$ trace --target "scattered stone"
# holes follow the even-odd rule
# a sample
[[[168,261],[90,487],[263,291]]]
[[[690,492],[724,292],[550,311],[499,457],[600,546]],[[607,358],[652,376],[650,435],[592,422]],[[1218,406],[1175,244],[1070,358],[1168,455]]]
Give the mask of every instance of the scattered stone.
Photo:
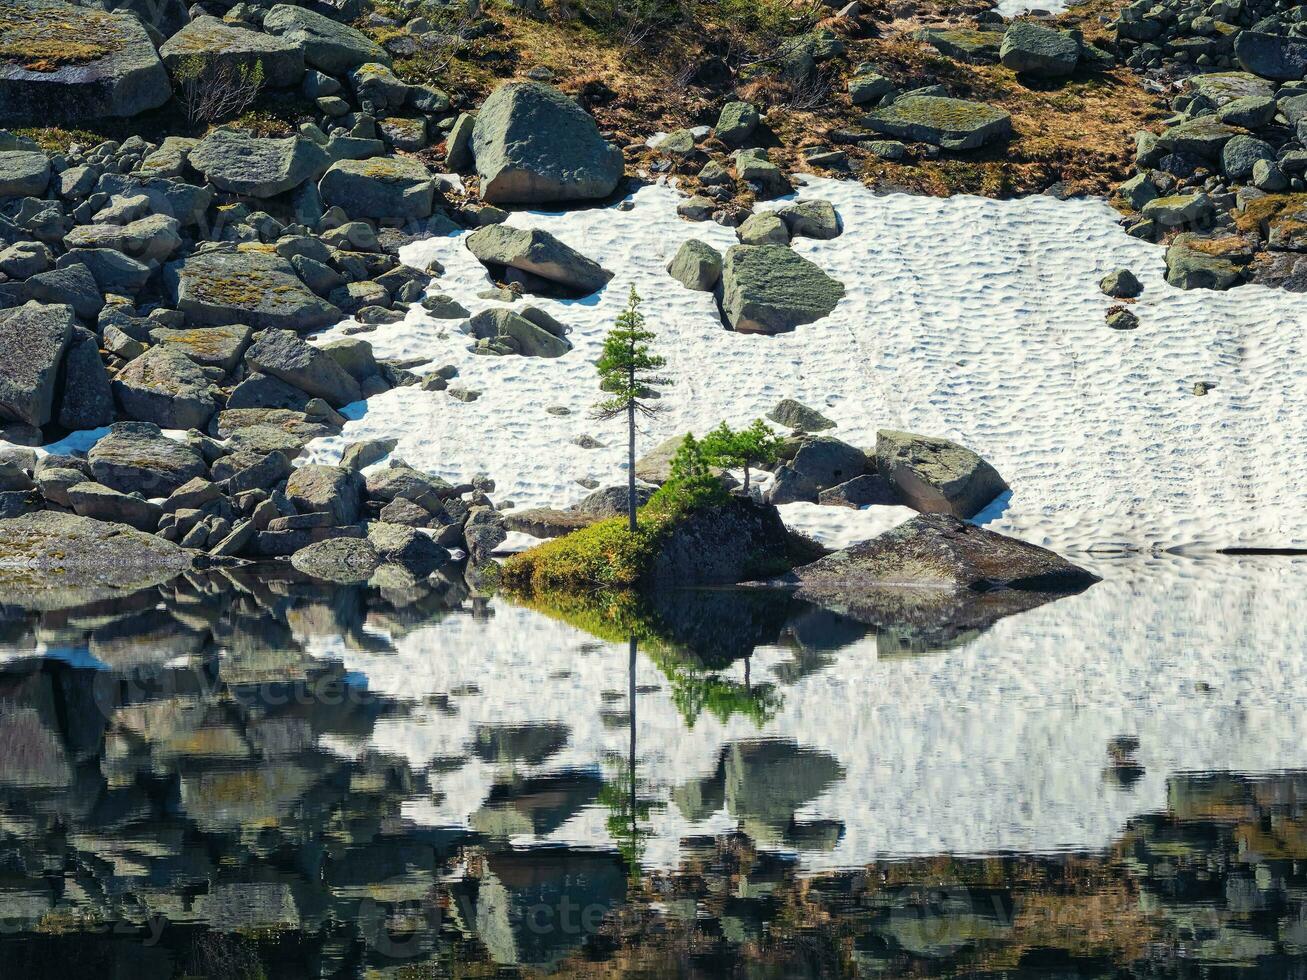
[[[1042,592],[1078,592],[1099,581],[1098,577],[1045,549],[976,526],[946,514],[928,514],[913,519],[869,541],[864,541],[797,569],[775,582],[800,586],[800,595],[847,593],[879,587],[919,587],[977,591],[997,588]]]
[[[740,242],[746,245],[764,245],[771,244],[788,245],[790,238],[789,230],[785,222],[774,212],[759,212],[748,217],[737,229],[737,236]]]
[[[581,295],[587,295],[603,288],[612,277],[611,273],[544,230],[515,228],[504,225],[492,225],[478,230],[467,236],[466,245],[476,258],[494,271],[498,267],[518,270]]]
[[[778,333],[792,330],[799,325],[813,322],[830,314],[844,294],[844,286],[788,247],[777,245],[748,246],[740,245],[728,249],[723,263],[721,307],[726,321],[736,331],[755,333]]]
[[[285,488],[285,496],[301,514],[318,513],[327,515],[332,526],[352,524],[358,521],[363,487],[363,481],[356,472],[343,466],[310,464],[295,469],[289,478]]]
[[[327,16],[304,8],[285,4],[276,4],[269,9],[263,20],[263,30],[303,49],[306,64],[331,76],[340,76],[364,63],[391,64],[391,58],[387,52],[360,32]]]
[[[816,411],[791,398],[787,398],[780,401],[774,409],[766,415],[768,419],[800,433],[815,433],[836,427],[836,423]]]
[[[435,184],[430,172],[416,158],[393,156],[361,160],[341,160],[331,165],[317,187],[325,205],[341,207],[352,217],[399,223],[430,217],[435,203]]]
[[[533,322],[524,315],[505,308],[492,308],[483,311],[470,319],[467,326],[469,333],[479,340],[489,340],[506,346],[506,352],[519,354],[523,356],[552,358],[561,356],[573,348],[561,333],[551,331]]]
[[[1137,328],[1139,324],[1138,317],[1130,310],[1122,306],[1115,306],[1108,310],[1106,316],[1107,325],[1114,330],[1132,330]]]
[[[697,239],[686,239],[666,268],[669,274],[687,288],[700,291],[710,291],[714,289],[721,277],[723,261],[721,254],[707,244]]]
[[[38,197],[44,195],[50,180],[51,170],[49,157],[38,151],[0,151],[0,198],[11,197]]]
[[[783,207],[776,214],[783,221],[792,237],[804,237],[821,240],[829,240],[838,237],[842,230],[839,216],[830,202],[823,200],[802,200],[794,204]]]
[[[170,303],[185,315],[188,324],[200,326],[242,323],[257,329],[280,328],[308,331],[336,323],[343,318],[340,310],[311,292],[298,277],[289,261],[274,253],[251,250],[213,251],[198,253],[164,268],[164,283]]]
[[[1100,289],[1105,295],[1115,298],[1123,298],[1132,299],[1138,297],[1143,291],[1143,285],[1129,269],[1118,269],[1105,276],[1100,282]]]
[[[236,129],[220,128],[212,131],[189,154],[189,163],[217,188],[230,193],[261,198],[272,197],[286,192],[319,175],[331,163],[327,152],[315,143],[297,136],[282,138],[261,138]]]
[[[723,106],[714,129],[715,136],[723,143],[730,147],[740,148],[752,137],[760,121],[757,109],[747,102],[733,101]]]
[[[146,422],[118,422],[111,426],[109,434],[97,441],[88,454],[91,471],[97,482],[124,493],[138,491],[148,498],[166,496],[193,478],[206,475],[208,468],[203,458],[186,444],[164,437],[157,425]]]
[[[1081,54],[1081,41],[1074,35],[1056,30],[1030,21],[1015,21],[1004,34],[1000,50],[1000,60],[1004,66],[1016,72],[1042,78],[1055,78],[1067,76],[1074,72]]]
[[[59,368],[72,338],[76,321],[71,307],[59,305],[53,306],[30,302],[14,310],[0,311],[0,417],[38,427],[46,425],[52,419]]]

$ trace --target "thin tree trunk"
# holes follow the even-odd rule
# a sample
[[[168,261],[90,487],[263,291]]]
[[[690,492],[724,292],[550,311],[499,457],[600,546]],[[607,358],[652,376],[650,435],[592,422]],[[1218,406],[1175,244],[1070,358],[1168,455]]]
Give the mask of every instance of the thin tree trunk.
[[[744,465],[744,474],[743,491],[746,498],[750,496],[750,470],[747,461]]]
[[[632,841],[632,861],[634,862],[636,850],[635,845],[638,838],[636,778],[637,739],[636,716],[636,697],[637,640],[633,635],[629,640],[629,678],[628,697],[629,719],[629,785]]]
[[[637,522],[636,479],[635,472],[636,450],[635,403],[633,398],[627,406],[628,418],[628,506],[629,529],[633,534],[637,529]],[[631,383],[634,384],[634,372],[631,371]]]

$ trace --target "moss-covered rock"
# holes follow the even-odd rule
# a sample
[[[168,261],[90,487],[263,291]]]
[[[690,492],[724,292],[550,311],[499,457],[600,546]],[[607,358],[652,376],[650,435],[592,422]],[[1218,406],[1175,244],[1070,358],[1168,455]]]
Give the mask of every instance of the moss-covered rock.
[[[310,66],[330,75],[338,76],[366,63],[391,64],[391,57],[383,48],[355,29],[317,12],[288,4],[276,4],[269,9],[263,21],[264,31],[303,48],[305,61]]]
[[[948,57],[975,64],[993,64],[999,60],[1003,34],[999,32],[957,27],[959,28],[926,28],[918,31],[914,36]]]
[[[509,82],[496,89],[484,102],[473,126],[472,145],[483,200],[498,203],[536,203],[603,198],[612,193],[623,175],[624,164],[621,151],[603,139],[593,118],[571,99],[552,87],[534,82]]]
[[[303,77],[305,68],[304,47],[288,39],[230,24],[212,16],[201,16],[190,22],[163,44],[159,52],[165,65],[175,80],[180,81],[191,75],[220,68],[251,72],[258,65],[265,84],[274,87],[286,87],[299,84]]]
[[[830,314],[844,294],[844,286],[810,261],[800,256],[786,245],[738,245],[728,250],[723,263],[721,305],[725,321],[736,331],[756,333],[778,333],[792,330],[799,325],[813,322]]]
[[[250,250],[237,250],[229,252],[215,251],[200,253],[165,267],[164,282],[170,302],[185,314],[188,323],[194,326],[243,323],[256,329],[275,328],[311,330],[337,322],[343,317],[339,309],[312,293],[296,275],[290,263],[274,253]]]
[[[429,217],[432,213],[435,200],[435,185],[431,173],[415,158],[394,156],[361,160],[341,160],[331,165],[323,175],[318,187],[324,205],[342,207],[350,217],[400,222]]]
[[[170,79],[145,28],[133,14],[109,12],[50,0],[13,0],[0,7],[0,122],[45,125],[132,116],[164,104],[171,95]]]
[[[262,138],[239,130],[226,128],[213,131],[189,153],[188,162],[217,188],[230,193],[261,198],[272,197],[296,188],[307,180],[317,178],[330,165],[330,158],[324,149],[312,141],[296,136],[284,138]]]
[[[879,133],[915,142],[923,142],[953,150],[974,149],[1007,137],[1011,132],[1011,117],[1007,111],[986,104],[952,98],[932,96],[906,96],[896,100],[890,105],[870,113],[866,119],[867,126]]]

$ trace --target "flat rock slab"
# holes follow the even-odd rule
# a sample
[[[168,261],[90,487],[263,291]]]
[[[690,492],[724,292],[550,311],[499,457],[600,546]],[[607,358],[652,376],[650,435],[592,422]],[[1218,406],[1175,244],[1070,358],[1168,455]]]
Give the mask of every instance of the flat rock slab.
[[[1004,37],[1003,33],[964,28],[926,28],[915,33],[916,38],[932,46],[942,54],[954,59],[975,64],[993,64],[999,60],[1001,46]]]
[[[242,323],[257,329],[278,328],[308,331],[336,323],[344,317],[339,309],[310,291],[296,275],[289,261],[271,252],[239,249],[231,252],[214,251],[201,253],[165,267],[164,282],[170,301],[185,314],[188,324],[202,326]]]
[[[44,194],[49,183],[51,171],[50,161],[42,152],[31,150],[13,150],[0,153],[0,198],[11,197],[36,197]]]
[[[247,351],[246,360],[252,370],[275,378],[314,397],[322,398],[332,406],[338,408],[362,398],[362,393],[358,383],[327,351],[307,343],[289,331],[269,330]]]
[[[1018,73],[1043,78],[1064,77],[1074,72],[1080,56],[1081,42],[1075,36],[1029,21],[1017,21],[1010,26],[1004,36],[1000,51],[1000,58],[1004,66]]]
[[[830,314],[846,292],[843,284],[829,276],[819,267],[784,245],[772,244],[756,246],[742,245],[731,247],[725,255],[721,280],[721,310],[726,321],[735,331],[773,334],[792,330],[799,325],[813,322]]]
[[[962,150],[978,148],[1007,137],[1011,132],[1011,116],[1005,110],[982,103],[937,96],[905,96],[886,107],[874,111],[866,117],[865,124],[875,132],[914,142],[925,142],[945,149]]]
[[[146,498],[165,497],[195,477],[204,476],[209,472],[204,460],[190,445],[162,436],[159,426],[144,422],[119,422],[111,426],[110,432],[95,443],[87,455],[91,470],[97,482],[124,493],[141,492]]]
[[[1274,86],[1268,81],[1248,72],[1239,72],[1232,71],[1208,73],[1189,77],[1185,82],[1188,89],[1212,101],[1218,108],[1238,99],[1247,98],[1266,98],[1274,95]]]
[[[42,610],[62,608],[154,586],[170,579],[190,568],[193,560],[186,551],[158,537],[121,525],[63,513],[44,511],[0,521],[0,587],[7,601]]]
[[[467,237],[466,245],[477,259],[491,268],[505,267],[522,271],[581,295],[587,295],[604,287],[613,274],[547,232],[539,229],[525,229],[496,224],[478,230]]]
[[[472,150],[480,180],[481,199],[497,203],[536,203],[603,198],[613,193],[624,172],[622,151],[603,139],[593,118],[571,99],[553,87],[535,82],[509,82],[496,89],[485,101],[477,115],[472,133]]]
[[[201,16],[186,25],[163,44],[159,53],[167,69],[176,77],[180,71],[197,63],[209,69],[241,70],[250,71],[256,63],[260,66],[265,84],[274,87],[286,87],[299,84],[306,68],[303,46],[285,38],[227,23],[215,17]]]
[[[15,0],[0,7],[0,123],[35,125],[132,116],[164,104],[172,95],[169,77],[142,22],[130,13],[115,13],[48,0]]]
[[[217,327],[183,329],[157,328],[150,330],[150,338],[153,343],[174,349],[201,366],[217,367],[228,373],[236,367],[250,342],[252,329],[244,324],[231,324]]]
[[[331,164],[327,152],[317,144],[297,136],[282,138],[261,138],[236,129],[216,129],[189,152],[188,162],[216,188],[232,193],[262,198],[271,197],[293,189],[309,179],[315,179]]]
[[[835,593],[875,587],[923,587],[956,590],[985,591],[995,589],[1058,593],[1077,592],[1100,580],[1097,576],[1046,549],[981,528],[946,514],[921,515],[869,541],[864,541],[796,569],[773,583],[798,585],[811,592],[825,591]]]

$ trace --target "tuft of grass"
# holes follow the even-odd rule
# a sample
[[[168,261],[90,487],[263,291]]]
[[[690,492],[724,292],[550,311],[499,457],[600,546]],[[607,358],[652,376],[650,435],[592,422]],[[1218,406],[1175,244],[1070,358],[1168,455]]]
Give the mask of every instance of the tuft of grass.
[[[588,592],[595,589],[624,590],[638,588],[648,574],[659,545],[666,535],[693,513],[724,502],[728,493],[715,477],[665,483],[637,513],[637,530],[630,531],[625,517],[607,519],[545,543],[505,561],[500,582],[509,591],[528,596],[553,593]]]

